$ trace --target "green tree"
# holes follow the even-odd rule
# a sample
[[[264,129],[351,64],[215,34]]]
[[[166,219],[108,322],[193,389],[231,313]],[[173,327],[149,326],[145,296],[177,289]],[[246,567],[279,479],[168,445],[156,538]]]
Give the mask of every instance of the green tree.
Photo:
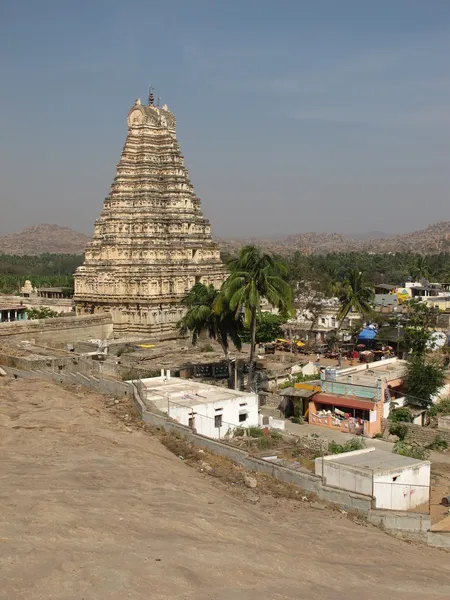
[[[421,255],[416,258],[412,270],[412,275],[418,280],[425,279],[429,279],[431,271],[428,259],[424,256]]]
[[[431,339],[436,325],[437,315],[436,311],[425,303],[415,300],[411,300],[408,304],[407,310],[405,332],[405,342],[410,348],[413,354],[418,355],[425,355],[426,351],[430,348]]]
[[[428,357],[424,354],[414,354],[407,360],[407,369],[404,381],[405,392],[408,403],[426,408],[432,404],[432,398],[444,384],[446,380],[446,370],[442,362]]]
[[[216,340],[221,347],[228,365],[228,371],[231,379],[231,365],[229,355],[230,340],[237,349],[241,350],[241,339],[239,334],[242,330],[242,318],[231,311],[226,297],[211,285],[207,286],[201,283],[197,283],[180,302],[188,310],[177,325],[180,334],[184,335],[190,332],[192,345],[196,345],[202,332],[206,332],[210,338]]]
[[[47,307],[38,308],[34,308],[26,309],[27,319],[39,319],[54,318],[58,316],[58,313],[54,311]]]
[[[265,299],[273,306],[282,311],[292,311],[293,305],[293,294],[291,286],[286,282],[287,268],[284,263],[275,259],[270,255],[263,252],[255,246],[250,245],[242,248],[238,257],[229,263],[230,275],[224,284],[223,289],[228,300],[230,308],[237,314],[244,312],[245,316],[245,324],[250,330],[250,361],[248,377],[248,390],[251,391],[254,369],[257,323],[261,313],[261,300]]]
[[[281,326],[286,320],[280,315],[264,312],[263,312],[258,316],[256,332],[256,343],[264,343],[273,341],[284,336]],[[242,341],[249,344],[251,340],[251,333],[249,328],[244,328],[244,329],[241,335]]]
[[[373,298],[373,289],[366,281],[362,272],[355,268],[349,269],[349,271],[342,285],[339,297],[341,307],[338,313],[337,317],[340,322],[346,317],[351,310],[357,312],[363,317],[371,313],[372,309],[371,302]]]

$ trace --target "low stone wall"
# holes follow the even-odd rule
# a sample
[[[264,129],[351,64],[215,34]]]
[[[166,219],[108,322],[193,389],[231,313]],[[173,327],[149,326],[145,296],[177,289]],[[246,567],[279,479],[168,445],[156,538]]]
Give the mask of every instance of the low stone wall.
[[[91,315],[75,317],[54,318],[6,323],[0,324],[0,346],[2,341],[19,341],[34,340],[38,344],[49,345],[56,348],[64,347],[68,344],[91,339],[110,339],[113,334],[113,328],[111,315],[106,314],[102,315]]]
[[[450,429],[435,427],[425,427],[411,423],[400,423],[408,428],[408,432],[405,441],[409,443],[416,443],[424,446],[431,443],[436,437],[438,435],[450,444]],[[384,419],[383,427],[388,431],[389,425],[389,421]]]
[[[391,535],[411,541],[417,541],[428,542],[427,538],[431,525],[430,515],[424,513],[404,512],[381,510],[371,510],[368,516],[369,523],[379,527]]]
[[[427,532],[427,540],[428,545],[435,547],[446,549],[450,550],[450,532]]]

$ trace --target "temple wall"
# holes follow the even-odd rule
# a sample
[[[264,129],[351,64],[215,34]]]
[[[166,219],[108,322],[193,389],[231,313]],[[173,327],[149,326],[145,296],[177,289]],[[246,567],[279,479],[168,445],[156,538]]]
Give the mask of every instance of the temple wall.
[[[0,324],[0,347],[2,342],[34,340],[36,344],[48,345],[55,348],[64,347],[68,344],[94,339],[110,339],[113,334],[113,327],[112,316],[108,314],[51,318],[47,319],[20,321]]]

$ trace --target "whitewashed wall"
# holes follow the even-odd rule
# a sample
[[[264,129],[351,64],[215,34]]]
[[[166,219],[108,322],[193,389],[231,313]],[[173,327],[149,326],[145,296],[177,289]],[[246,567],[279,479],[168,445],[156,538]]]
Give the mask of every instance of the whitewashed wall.
[[[374,476],[374,487],[375,507],[380,509],[399,510],[407,511],[422,504],[428,503],[430,490],[430,464],[427,463],[412,467],[405,468]]]
[[[258,398],[256,394],[251,393],[226,400],[196,405],[191,407],[169,402],[169,416],[185,426],[189,425],[189,419],[194,412],[194,426],[197,432],[202,435],[213,438],[222,438],[231,430],[236,427],[243,427],[258,426]],[[215,416],[222,415],[222,426],[219,428],[215,427]],[[242,411],[247,411],[247,419],[244,423],[239,421],[239,413]]]

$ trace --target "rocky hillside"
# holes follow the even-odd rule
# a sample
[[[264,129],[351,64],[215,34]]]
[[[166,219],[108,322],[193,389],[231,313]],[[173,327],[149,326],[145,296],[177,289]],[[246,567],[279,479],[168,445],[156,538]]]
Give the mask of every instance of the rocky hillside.
[[[332,252],[341,252],[362,251],[383,253],[388,252],[404,252],[427,253],[450,252],[450,220],[430,225],[425,229],[405,234],[361,239],[334,233],[302,233],[277,239],[253,238],[238,240],[219,240],[222,251],[234,254],[243,244],[254,243],[272,252],[283,254],[290,254],[296,251],[307,254],[318,254]]]
[[[83,253],[87,244],[91,239],[87,236],[75,231],[67,227],[63,227],[52,224],[42,224],[28,228],[19,233],[0,236],[0,253],[6,254],[27,255],[36,255],[44,253],[79,254]]]

